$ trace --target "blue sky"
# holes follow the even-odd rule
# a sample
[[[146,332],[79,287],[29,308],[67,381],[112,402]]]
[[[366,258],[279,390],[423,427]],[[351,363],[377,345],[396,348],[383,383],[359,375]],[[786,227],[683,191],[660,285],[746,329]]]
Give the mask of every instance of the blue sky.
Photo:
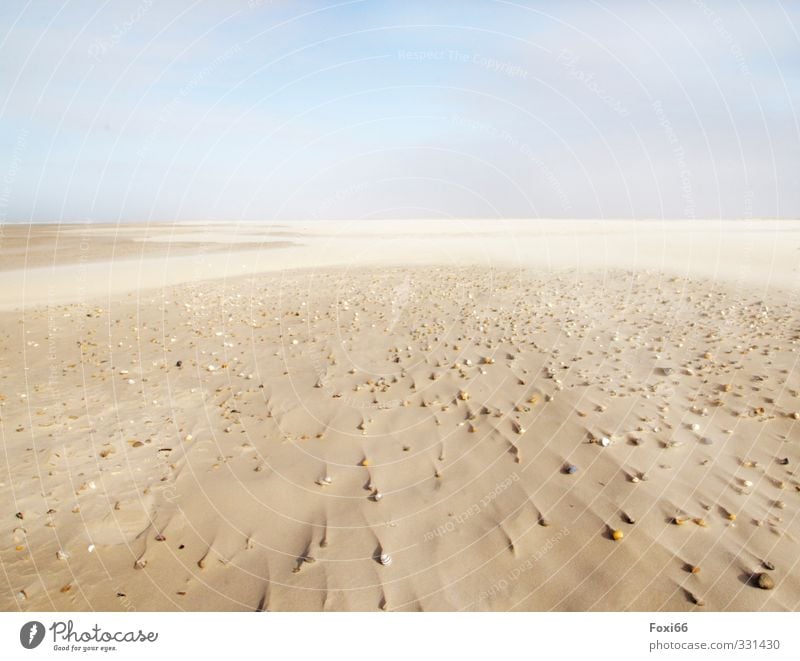
[[[208,2],[161,0],[46,2],[7,3],[0,18],[0,222],[54,221],[211,220],[431,217],[594,217],[613,218],[800,217],[800,8],[789,1],[640,0],[593,2],[408,1],[290,2],[281,0]]]

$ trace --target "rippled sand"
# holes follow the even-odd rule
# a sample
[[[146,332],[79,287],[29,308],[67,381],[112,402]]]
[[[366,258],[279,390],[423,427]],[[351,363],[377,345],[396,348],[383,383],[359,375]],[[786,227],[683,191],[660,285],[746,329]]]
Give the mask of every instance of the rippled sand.
[[[683,276],[677,249],[669,268],[601,268],[599,254],[578,266],[480,263],[475,254],[498,250],[499,236],[469,236],[415,255],[439,264],[370,264],[399,238],[380,232],[368,237],[287,239],[299,244],[271,250],[277,261],[331,241],[342,266],[303,263],[235,277],[212,272],[155,288],[116,288],[99,297],[73,293],[73,300],[0,312],[0,418],[5,458],[0,473],[0,498],[6,505],[0,536],[4,580],[0,605],[4,610],[228,610],[796,610],[800,604],[800,475],[800,320],[794,286],[745,275],[747,263],[730,261],[726,278],[703,276],[709,261]],[[775,260],[773,273],[791,273],[795,264]],[[774,590],[757,587],[761,571],[773,578]],[[790,255],[795,235],[787,231],[780,249]],[[621,252],[630,236],[616,242],[596,236]],[[473,247],[455,258],[461,239]],[[589,246],[582,234],[562,239]],[[148,265],[170,263],[153,254]]]

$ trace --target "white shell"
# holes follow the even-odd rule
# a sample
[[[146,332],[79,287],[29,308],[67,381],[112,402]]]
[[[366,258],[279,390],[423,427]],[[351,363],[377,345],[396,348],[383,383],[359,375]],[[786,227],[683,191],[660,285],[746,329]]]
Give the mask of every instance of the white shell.
[[[607,437],[601,437],[599,441],[599,444],[603,447],[608,447],[611,443],[610,439]]]
[[[382,553],[380,556],[380,562],[383,566],[387,566],[391,565],[393,560],[391,556],[387,553]]]
[[[69,558],[70,557],[69,553],[66,552],[60,549],[59,548],[56,555],[58,560],[65,560]]]

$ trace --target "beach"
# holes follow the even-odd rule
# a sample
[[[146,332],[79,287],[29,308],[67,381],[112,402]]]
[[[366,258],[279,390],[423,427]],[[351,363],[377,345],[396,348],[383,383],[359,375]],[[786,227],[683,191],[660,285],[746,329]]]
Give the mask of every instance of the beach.
[[[465,220],[4,226],[0,239],[0,420],[5,458],[0,466],[2,609],[33,611],[146,610],[567,611],[794,611],[800,606],[800,353],[800,221]]]

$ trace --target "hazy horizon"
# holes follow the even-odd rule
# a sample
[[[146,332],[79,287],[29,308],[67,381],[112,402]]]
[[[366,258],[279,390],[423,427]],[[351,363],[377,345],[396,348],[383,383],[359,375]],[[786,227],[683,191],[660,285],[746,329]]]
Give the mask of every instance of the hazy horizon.
[[[0,223],[295,221],[387,218],[744,219],[800,218],[800,124],[796,109],[800,96],[800,7],[777,1],[730,3],[702,0],[677,3],[593,2],[453,2],[393,4],[362,0],[338,3],[245,1],[225,3],[140,0],[135,3],[45,2],[17,7],[0,17],[0,82],[5,90],[0,107]]]

